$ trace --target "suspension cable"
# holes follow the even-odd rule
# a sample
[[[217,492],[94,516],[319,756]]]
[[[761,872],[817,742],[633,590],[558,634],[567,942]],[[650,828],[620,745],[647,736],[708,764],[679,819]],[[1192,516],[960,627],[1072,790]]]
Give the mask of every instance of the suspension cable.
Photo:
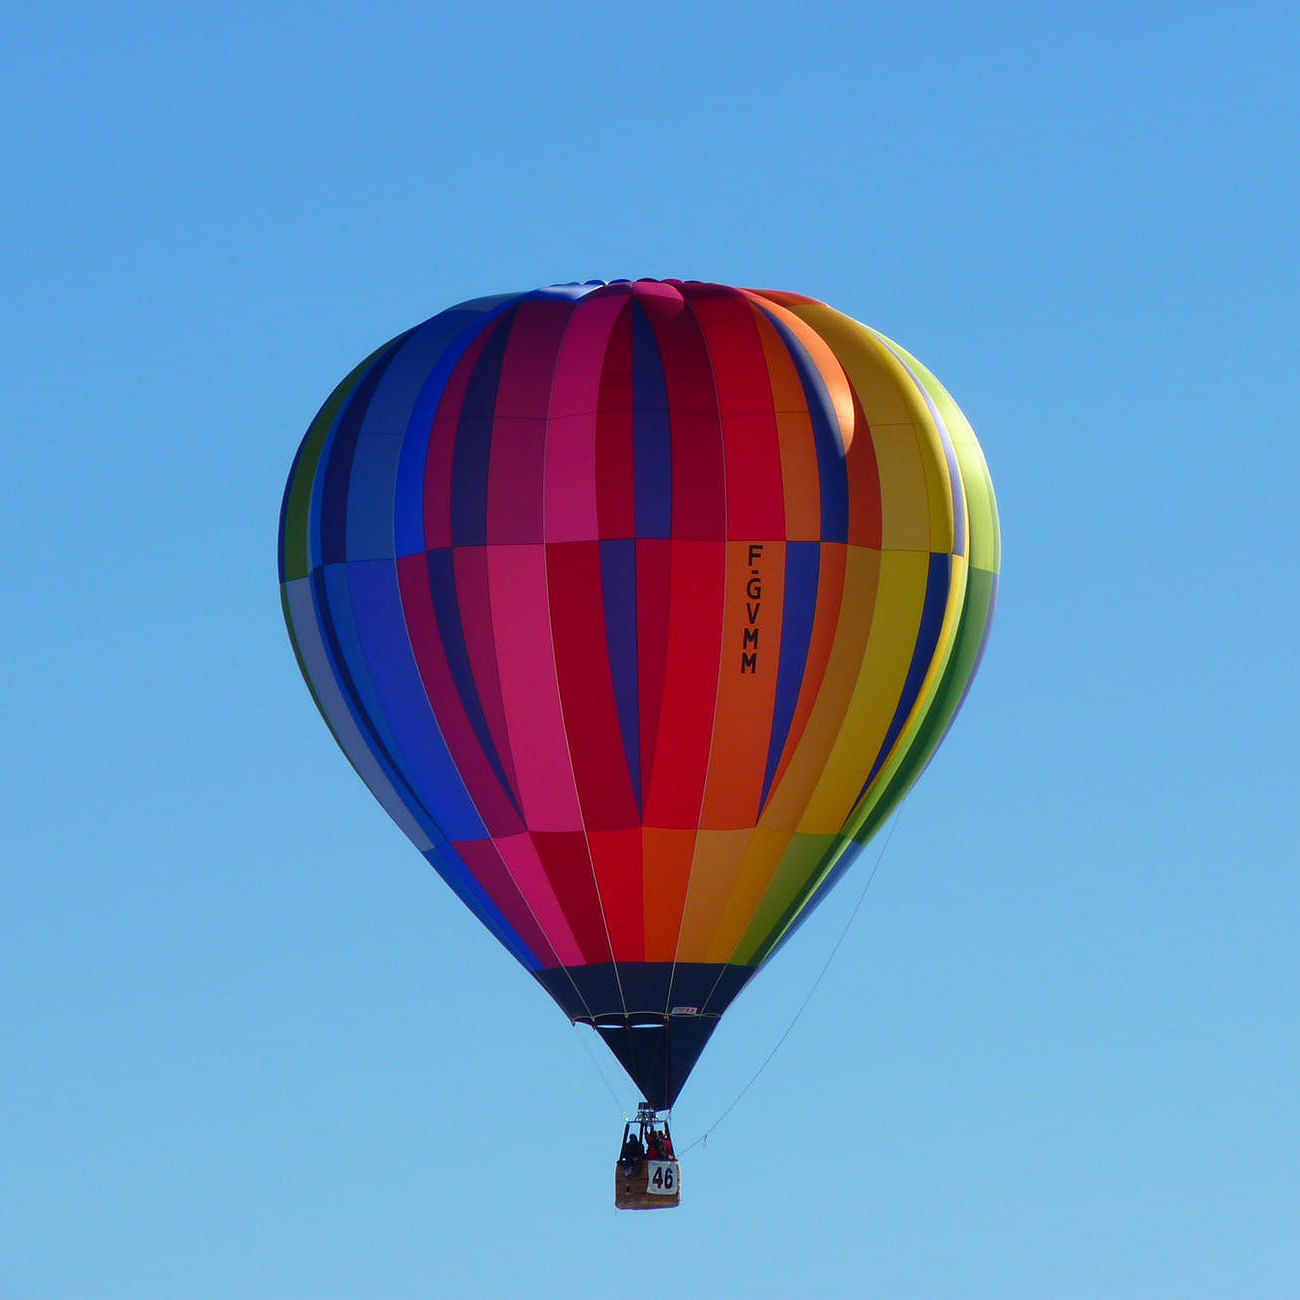
[[[878,872],[898,824],[902,811],[901,806],[891,822],[890,828],[851,912],[812,985],[789,1023],[757,1070],[732,1101],[703,1133],[678,1153],[679,1157],[699,1145],[706,1145],[708,1137],[735,1108],[763,1073],[792,1031],[820,985],[855,919]]]

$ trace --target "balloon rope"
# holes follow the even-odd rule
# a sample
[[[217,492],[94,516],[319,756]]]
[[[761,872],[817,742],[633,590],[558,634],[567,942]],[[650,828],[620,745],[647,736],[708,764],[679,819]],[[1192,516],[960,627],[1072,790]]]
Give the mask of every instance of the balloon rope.
[[[575,1022],[573,1027],[579,1030],[579,1036],[583,1049],[610,1095],[617,1109],[626,1121],[629,1117],[628,1111],[610,1083],[596,1056],[592,1051],[585,1035]]]
[[[901,813],[901,804],[865,883],[851,912],[820,971],[789,1024],[754,1074],[728,1106],[702,1134],[679,1152],[679,1156],[707,1142],[707,1138],[736,1107],[766,1069],[792,1031],[820,985],[855,919],[876,876],[891,841]]]

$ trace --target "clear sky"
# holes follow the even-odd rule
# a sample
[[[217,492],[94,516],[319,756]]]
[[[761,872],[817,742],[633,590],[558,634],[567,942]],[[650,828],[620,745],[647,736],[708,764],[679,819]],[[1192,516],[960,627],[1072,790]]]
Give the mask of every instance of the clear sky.
[[[675,1297],[1280,1297],[1300,1296],[1296,586],[1297,21],[1284,4],[534,5],[254,5],[30,5],[7,22],[3,99],[4,573],[0,1018],[0,1295],[6,1300],[671,1295]],[[274,560],[279,495],[301,432],[337,380],[376,344],[459,299],[564,280],[645,274],[805,291],[884,331],[932,366],[979,430],[1001,499],[1005,549],[1001,601],[983,671],[948,742],[904,807],[875,882],[816,995],[768,1069],[684,1166],[683,1208],[664,1215],[615,1214],[611,1170],[632,1086],[457,903],[354,778],[302,688],[280,618]],[[710,1128],[750,1080],[806,996],[858,897],[876,848],[728,1013],[673,1114],[679,1149]]]

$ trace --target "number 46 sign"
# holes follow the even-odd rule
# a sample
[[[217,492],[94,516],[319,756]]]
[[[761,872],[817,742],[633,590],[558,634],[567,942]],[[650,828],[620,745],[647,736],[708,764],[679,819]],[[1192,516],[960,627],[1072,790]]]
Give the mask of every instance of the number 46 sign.
[[[680,1189],[680,1173],[678,1161],[664,1161],[648,1160],[646,1164],[647,1170],[647,1185],[646,1190],[648,1194],[669,1196],[677,1195]]]

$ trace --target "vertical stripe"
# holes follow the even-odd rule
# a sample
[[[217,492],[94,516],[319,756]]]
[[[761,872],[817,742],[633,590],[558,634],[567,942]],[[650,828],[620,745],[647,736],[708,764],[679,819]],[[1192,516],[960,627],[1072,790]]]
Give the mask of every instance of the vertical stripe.
[[[545,474],[545,534],[548,541],[589,540],[610,534],[598,526],[598,503],[603,479],[600,458],[604,436],[605,405],[610,399],[606,380],[617,337],[630,342],[630,333],[618,327],[628,319],[628,293],[599,294],[582,302],[571,317],[558,353],[547,430]],[[629,461],[627,487],[630,494],[631,382],[630,352],[620,347],[621,381],[615,398],[627,430]],[[630,521],[622,535],[631,536]]]
[[[457,439],[465,397],[483,351],[503,322],[498,318],[473,337],[461,358],[451,371],[431,422],[423,470],[423,526],[424,546],[428,549],[450,546],[452,541],[453,468],[457,449]]]
[[[913,655],[894,716],[859,796],[864,793],[886,760],[915,703],[923,681],[932,663],[947,609],[953,557],[947,555],[930,555],[924,600]]]
[[[784,597],[781,621],[780,657],[770,735],[759,807],[766,802],[792,724],[811,644],[817,602],[820,559],[823,546],[809,542],[791,542],[786,547]]]
[[[517,812],[522,817],[505,763],[491,730],[475,677],[461,613],[456,567],[457,552],[450,550],[431,551],[427,557],[427,581],[438,635],[425,643],[432,649],[435,642],[439,656],[443,657],[462,712],[471,729],[479,751]],[[425,684],[440,718],[447,712],[448,696],[425,676]],[[416,595],[412,588],[417,578],[411,565],[406,569],[408,609]],[[456,760],[463,769],[472,759],[464,747],[464,736]],[[475,800],[480,803],[486,793],[481,788]],[[408,612],[408,624],[414,620]]]
[[[652,326],[640,302],[633,306],[633,372],[635,488],[635,515],[636,537],[668,538],[672,533],[672,478],[669,412],[663,364]]]
[[[543,540],[543,506],[548,434],[547,418],[551,402],[553,381],[560,342],[575,306],[562,299],[535,299],[522,302],[515,313],[499,376],[492,427],[488,474],[486,539],[492,544],[535,543]]]
[[[639,820],[642,800],[642,777],[639,698],[639,662],[637,616],[638,602],[636,566],[636,543],[631,539],[599,542],[600,549],[604,640],[624,759]]]
[[[496,326],[486,340],[470,376],[458,419],[452,463],[450,509],[452,542],[458,546],[482,545],[487,539],[487,498],[493,423],[498,385],[515,311]]]
[[[582,812],[582,822],[589,830],[631,828],[639,824],[639,811],[620,723],[620,711],[616,703],[603,606],[602,546],[623,546],[630,555],[631,542],[604,544],[592,541],[550,545],[546,549],[546,585],[548,590],[556,674],[563,711],[563,726]]]
[[[612,326],[607,349],[599,369],[599,388],[595,408],[595,443],[593,451],[597,521],[597,534],[603,539],[633,538],[636,534],[635,468],[636,464],[633,370],[633,306],[627,301]]]
[[[726,548],[721,635],[721,658],[716,682],[706,786],[699,824],[705,829],[733,829],[755,825],[762,797],[764,764],[769,745],[782,644],[782,609],[787,547],[778,542],[728,542]]]
[[[501,703],[501,724],[508,739],[512,767],[525,822],[531,830],[566,831],[582,828],[582,819],[574,781],[557,681],[547,594],[546,547],[542,544],[527,546],[494,546],[486,548],[486,584],[490,592],[492,641],[491,652]]]
[[[671,547],[671,573],[663,683],[655,748],[644,805],[647,824],[683,828],[698,825],[711,741],[718,672],[725,572],[725,549],[715,542],[673,540]]]
[[[573,919],[544,866],[533,837],[526,833],[494,839],[494,845],[561,963],[566,966],[584,964],[586,956],[574,927]]]

